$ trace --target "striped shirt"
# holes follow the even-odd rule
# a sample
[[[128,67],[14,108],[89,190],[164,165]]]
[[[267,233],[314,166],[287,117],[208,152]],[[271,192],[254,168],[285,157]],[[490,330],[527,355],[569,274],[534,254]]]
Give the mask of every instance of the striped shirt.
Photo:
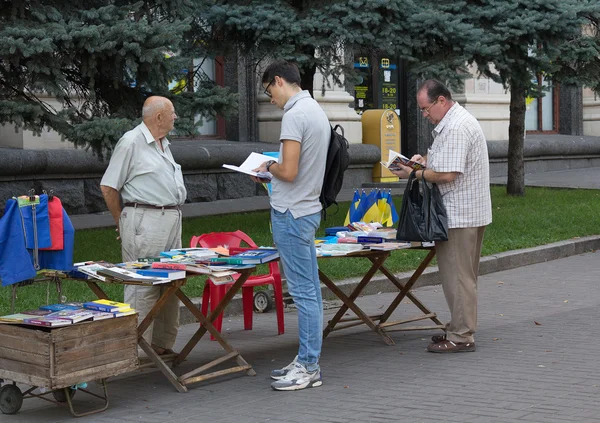
[[[427,167],[437,172],[459,172],[457,178],[451,182],[438,184],[448,216],[448,228],[463,228],[484,226],[490,224],[492,220],[491,202],[489,178],[489,158],[485,136],[477,120],[456,101],[432,132],[434,141],[428,152]]]

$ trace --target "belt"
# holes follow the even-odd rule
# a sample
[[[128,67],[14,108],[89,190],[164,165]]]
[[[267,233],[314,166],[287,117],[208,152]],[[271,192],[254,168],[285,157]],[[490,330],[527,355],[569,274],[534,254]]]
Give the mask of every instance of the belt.
[[[177,205],[170,205],[160,206],[147,204],[139,203],[124,203],[124,206],[127,207],[155,209],[163,210],[164,209],[169,210],[173,209],[180,210],[181,206]]]

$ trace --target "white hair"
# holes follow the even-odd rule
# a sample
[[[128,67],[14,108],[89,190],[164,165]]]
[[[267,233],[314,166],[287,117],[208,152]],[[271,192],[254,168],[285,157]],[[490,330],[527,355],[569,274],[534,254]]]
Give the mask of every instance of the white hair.
[[[167,106],[168,99],[163,97],[156,96],[152,101],[147,101],[144,105],[142,111],[142,118],[144,119],[152,117],[153,115],[162,110]]]

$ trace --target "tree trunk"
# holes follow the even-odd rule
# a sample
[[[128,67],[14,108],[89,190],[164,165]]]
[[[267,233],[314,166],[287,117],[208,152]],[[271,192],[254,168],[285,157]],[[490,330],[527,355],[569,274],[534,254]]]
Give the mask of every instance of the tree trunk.
[[[523,196],[525,194],[524,173],[524,132],[526,105],[525,89],[518,84],[511,84],[510,91],[511,95],[510,106],[509,131],[508,164],[507,194]]]
[[[301,78],[301,88],[304,90],[308,90],[311,96],[313,97],[314,77],[316,73],[316,64],[310,65],[305,65],[300,68]],[[301,49],[302,53],[303,53],[310,57],[314,57],[315,53],[315,48],[308,46],[303,46]]]

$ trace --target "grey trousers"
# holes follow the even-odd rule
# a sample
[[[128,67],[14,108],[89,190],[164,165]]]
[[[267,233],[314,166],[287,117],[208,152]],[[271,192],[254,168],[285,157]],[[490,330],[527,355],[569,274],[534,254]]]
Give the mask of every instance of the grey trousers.
[[[451,320],[446,326],[447,339],[454,342],[473,342],[477,324],[477,281],[479,270],[479,263],[485,227],[448,229],[448,241],[442,242],[436,241],[436,252],[438,265],[444,293],[451,315]]]
[[[122,243],[122,261],[135,261],[139,258],[150,257],[157,257],[159,253],[170,249],[181,248],[181,212],[177,210],[171,210],[125,207],[121,213],[119,229]],[[143,335],[144,339],[149,343],[165,349],[172,348],[176,340],[179,324],[179,299],[174,296],[167,301],[154,321]],[[125,285],[124,301],[130,304],[138,313],[138,322],[142,321],[150,311],[166,287]]]

